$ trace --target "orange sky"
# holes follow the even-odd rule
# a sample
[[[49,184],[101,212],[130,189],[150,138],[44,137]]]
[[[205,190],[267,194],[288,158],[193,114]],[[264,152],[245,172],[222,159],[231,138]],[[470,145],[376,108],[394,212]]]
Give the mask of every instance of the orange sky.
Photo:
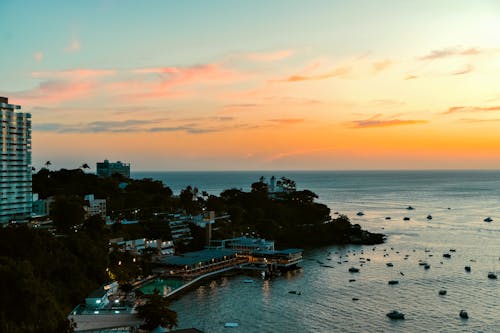
[[[30,27],[11,28],[7,20],[0,24],[13,37],[0,67],[6,78],[0,85],[0,93],[33,115],[33,164],[38,168],[50,159],[54,168],[71,168],[105,159],[131,162],[133,170],[357,169],[496,169],[500,167],[500,5],[496,2],[467,3],[422,1],[419,6],[388,1],[376,4],[362,1],[356,4],[317,1],[314,6],[292,1],[285,11],[278,2],[245,4],[245,10],[232,4],[199,5],[214,14],[205,16],[189,10],[194,4],[153,3],[167,13],[163,18],[126,0],[123,8],[113,2],[104,7],[90,0],[77,11],[62,7],[45,14],[54,18],[52,25],[39,27],[37,38],[32,40]],[[111,13],[146,19],[144,25],[134,30]],[[33,8],[26,13],[28,19],[36,14]],[[86,15],[91,13],[95,16],[93,25]],[[3,8],[22,6],[13,2]],[[384,19],[375,15],[385,12]]]

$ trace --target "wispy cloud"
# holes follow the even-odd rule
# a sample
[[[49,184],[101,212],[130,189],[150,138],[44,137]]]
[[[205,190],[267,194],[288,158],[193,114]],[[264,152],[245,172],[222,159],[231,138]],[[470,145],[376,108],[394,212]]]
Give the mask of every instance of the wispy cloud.
[[[410,75],[406,75],[404,79],[405,80],[411,80],[419,78],[417,77],[419,76],[408,74]]]
[[[451,107],[446,111],[441,114],[451,114],[465,112],[483,112],[500,111],[500,106],[455,106]]]
[[[16,103],[31,105],[40,105],[55,104],[70,100],[77,99],[88,95],[95,87],[95,83],[84,81],[71,81],[71,82],[56,80],[47,80],[38,84],[38,86],[30,90],[8,93]]]
[[[385,60],[373,62],[372,65],[374,72],[379,72],[384,70],[387,69],[395,63],[393,61],[389,59],[385,59]]]
[[[278,82],[293,82],[308,81],[323,80],[332,78],[337,77],[342,77],[350,73],[352,69],[351,66],[341,66],[343,67],[338,67],[328,72],[315,75],[292,75],[284,79],[276,80]]]
[[[78,39],[74,38],[73,38],[69,44],[64,48],[65,52],[70,53],[74,53],[80,51],[81,47],[81,43]]]
[[[360,120],[356,120],[349,122],[349,127],[358,129],[365,128],[374,128],[383,127],[400,126],[411,125],[424,124],[429,122],[426,120],[402,119],[393,118],[395,119],[381,119],[381,115],[378,114],[370,118]]]
[[[36,62],[40,62],[43,61],[44,57],[44,53],[40,51],[33,53],[33,58]]]
[[[81,79],[94,78],[106,76],[110,76],[116,73],[116,70],[100,69],[90,69],[82,68],[80,69],[75,69],[56,71],[44,71],[32,72],[32,77],[39,79]]]
[[[500,118],[488,119],[480,119],[468,118],[464,118],[459,120],[462,122],[471,123],[487,123],[496,122],[500,122]]]
[[[464,68],[451,73],[451,75],[462,75],[467,74],[473,71],[474,69],[474,68],[471,64],[467,64]]]
[[[126,133],[139,132],[143,133],[164,132],[184,132],[190,134],[199,134],[228,131],[236,129],[251,129],[256,127],[249,124],[239,123],[234,122],[235,119],[231,117],[200,117],[198,118],[172,119],[163,118],[149,119],[108,120],[104,121],[69,123],[55,122],[39,123],[33,124],[33,130],[43,132],[66,133]]]
[[[472,56],[480,54],[482,51],[475,48],[470,48],[466,49],[458,47],[450,47],[431,51],[429,54],[419,57],[419,59],[424,61],[428,60],[432,60],[450,57],[455,56]]]
[[[280,124],[284,124],[285,125],[303,123],[305,120],[302,118],[278,118],[276,119],[270,119],[269,121]]]

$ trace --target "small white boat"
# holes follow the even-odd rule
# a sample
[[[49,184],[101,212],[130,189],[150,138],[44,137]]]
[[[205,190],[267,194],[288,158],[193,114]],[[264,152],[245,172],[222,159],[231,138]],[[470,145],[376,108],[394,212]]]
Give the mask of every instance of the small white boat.
[[[224,327],[230,328],[233,327],[238,327],[239,325],[238,323],[232,322],[228,322],[224,324]]]

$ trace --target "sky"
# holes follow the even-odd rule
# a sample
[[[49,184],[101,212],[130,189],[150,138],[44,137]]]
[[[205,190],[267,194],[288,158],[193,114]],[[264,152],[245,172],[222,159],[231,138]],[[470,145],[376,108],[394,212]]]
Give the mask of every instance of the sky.
[[[300,0],[266,1],[166,1],[34,1],[1,0],[0,5],[0,94],[32,114],[33,164],[38,169],[49,159],[53,168],[76,168],[87,162],[95,171],[95,162],[104,160],[130,162],[132,170],[324,170],[433,169],[500,169],[500,1],[433,0],[429,1],[304,1]]]

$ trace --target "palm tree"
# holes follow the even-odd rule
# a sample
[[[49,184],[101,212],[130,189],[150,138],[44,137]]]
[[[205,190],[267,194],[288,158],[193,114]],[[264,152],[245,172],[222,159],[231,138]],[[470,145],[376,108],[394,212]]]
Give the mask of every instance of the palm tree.
[[[149,296],[145,304],[137,306],[137,317],[144,319],[144,323],[141,328],[152,330],[160,326],[170,329],[176,326],[178,322],[177,317],[177,313],[173,311],[168,308],[169,304],[168,300],[159,294],[156,289],[153,294]]]
[[[87,163],[83,163],[80,167],[80,169],[84,170],[85,169],[90,169],[89,165]]]
[[[46,161],[45,164],[45,168],[46,166],[47,170],[52,163],[50,161]]]

